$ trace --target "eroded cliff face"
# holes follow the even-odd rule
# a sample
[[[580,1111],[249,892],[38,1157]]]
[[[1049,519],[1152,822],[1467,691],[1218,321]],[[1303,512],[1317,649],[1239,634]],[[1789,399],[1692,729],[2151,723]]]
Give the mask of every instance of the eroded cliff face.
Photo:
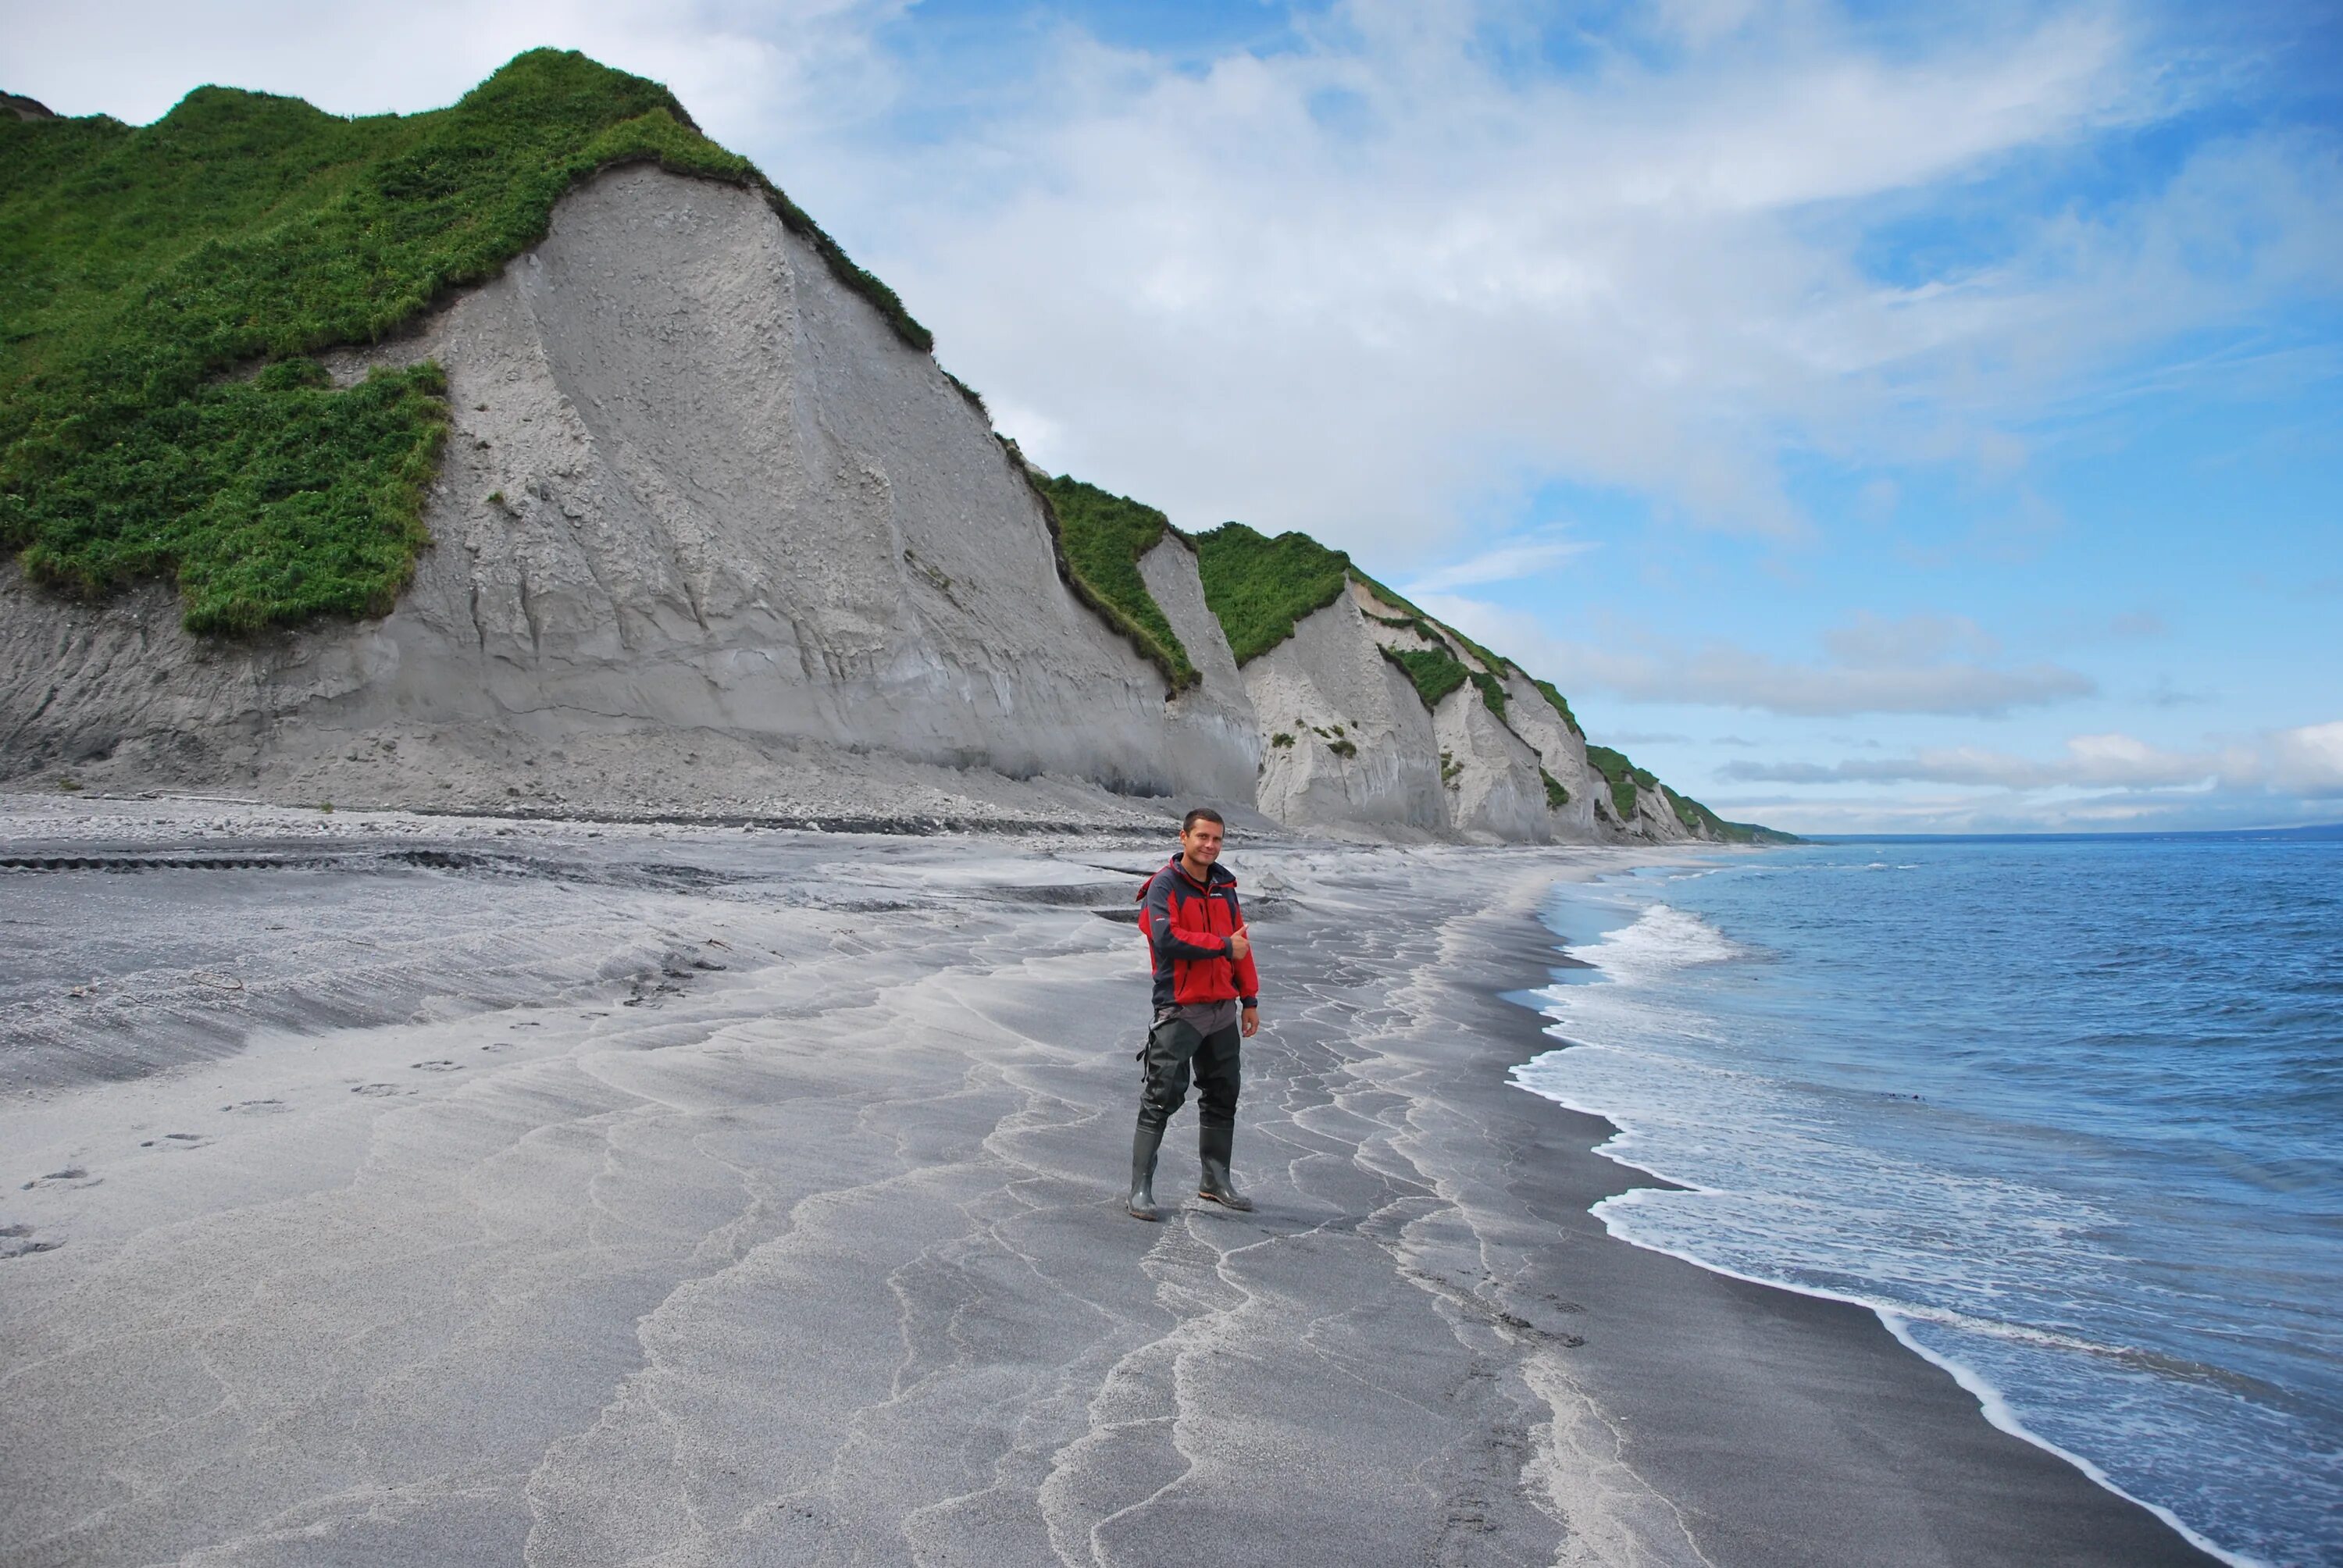
[[[1256,799],[1263,813],[1290,826],[1424,836],[1445,835],[1452,824],[1438,765],[1438,743],[1433,721],[1407,678],[1382,656],[1358,604],[1347,596],[1296,622],[1292,636],[1242,667],[1246,690],[1266,739]]]
[[[1609,782],[1589,759],[1585,739],[1523,671],[1498,657],[1493,664],[1463,638],[1381,596],[1370,583],[1352,576],[1342,597],[1295,622],[1292,635],[1244,665],[1242,678],[1266,739],[1258,800],[1262,812],[1290,826],[1389,837],[1436,836],[1485,842],[1673,842],[1704,837],[1685,826],[1662,790],[1638,787],[1634,811],[1623,816],[1612,800]],[[1429,703],[1391,654],[1432,654],[1460,666],[1468,678]]]
[[[1257,775],[1264,742],[1244,681],[1236,665],[1222,626],[1206,605],[1193,545],[1168,528],[1162,538],[1138,561],[1141,580],[1186,649],[1202,678],[1172,699],[1172,718],[1182,735],[1208,736],[1243,757],[1247,770],[1240,790],[1232,785],[1223,801],[1254,804]]]
[[[564,198],[545,241],[401,342],[333,364],[347,378],[377,363],[436,359],[447,371],[455,427],[425,517],[435,541],[391,616],[239,644],[212,644],[182,632],[171,595],[151,588],[96,607],[63,601],[0,577],[0,777],[69,767],[91,784],[246,785],[263,793],[425,804],[539,797],[572,809],[755,807],[819,776],[950,795],[954,770],[1251,804],[1260,742],[1241,684],[1196,584],[1192,558],[1151,558],[1149,580],[1207,673],[1203,688],[1168,703],[1161,674],[1067,590],[1041,506],[984,417],[928,356],[910,349],[749,192],[634,167],[607,173]]]
[[[1499,675],[1508,698],[1507,724],[1537,753],[1541,769],[1562,789],[1564,798],[1559,805],[1550,807],[1554,835],[1563,840],[1591,841],[1598,837],[1594,805],[1604,783],[1588,765],[1585,737],[1564,719],[1528,675],[1509,664]],[[1550,796],[1540,779],[1541,792]]]

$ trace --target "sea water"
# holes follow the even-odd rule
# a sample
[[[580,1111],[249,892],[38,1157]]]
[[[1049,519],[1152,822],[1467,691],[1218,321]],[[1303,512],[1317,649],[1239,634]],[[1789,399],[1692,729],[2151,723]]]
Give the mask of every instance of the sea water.
[[[1603,1152],[1676,1186],[1632,1190],[1595,1211],[1615,1235],[1726,1272],[1871,1305],[1905,1342],[1954,1372],[2000,1424],[2062,1453],[2233,1562],[2343,1563],[2343,840],[2211,837],[1835,841],[1650,869],[1558,893],[1548,920],[1576,960],[1541,997],[1562,1046],[1518,1070],[1522,1085],[1617,1124]]]

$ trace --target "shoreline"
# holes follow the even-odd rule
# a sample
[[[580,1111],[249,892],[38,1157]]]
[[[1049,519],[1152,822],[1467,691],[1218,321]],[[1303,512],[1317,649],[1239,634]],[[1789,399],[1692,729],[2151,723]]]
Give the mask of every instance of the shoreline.
[[[1919,1483],[1954,1486],[1997,1507],[1993,1531],[1963,1541],[1956,1554],[1936,1558],[1924,1539],[1891,1543],[1874,1535],[1848,1563],[1959,1562],[2250,1564],[2197,1536],[2167,1510],[2122,1493],[2088,1462],[2023,1430],[1988,1383],[1899,1333],[1890,1312],[1852,1297],[1775,1283],[1619,1236],[1590,1211],[1594,1202],[1634,1189],[1684,1185],[1602,1150],[1624,1129],[1612,1119],[1513,1081],[1508,1068],[1506,1088],[1572,1121],[1573,1149],[1615,1174],[1579,1209],[1579,1217],[1614,1247],[1711,1282],[1718,1297],[1765,1317],[1778,1332],[1825,1355],[1843,1352],[1849,1363],[1832,1377],[1821,1367],[1805,1374],[1830,1387],[1829,1402],[1842,1408],[1879,1401],[1893,1407],[1895,1422],[1914,1430],[1898,1441],[1911,1451],[1894,1468]],[[1796,1490],[1802,1466],[1750,1466],[1751,1446],[1739,1449],[1746,1473],[1687,1476],[1661,1489],[1694,1515],[1758,1514],[1784,1505],[1783,1493]],[[1631,1422],[1646,1429],[1680,1424],[1681,1406],[1640,1397],[1631,1380],[1642,1359],[1625,1356],[1591,1381],[1590,1387]],[[1525,1060],[1559,1048],[1544,1012],[1506,998],[1550,987],[1559,966],[1525,952],[1523,959],[1539,964],[1536,984],[1509,986],[1494,999],[1516,1017]],[[1792,1563],[1838,1560],[1810,1537],[1775,1557],[1753,1539],[1737,1541],[1729,1561]],[[1561,953],[1561,940],[1533,910],[1523,940]],[[1679,1300],[1688,1281],[1654,1281],[1653,1300]],[[1931,1451],[1952,1473],[1927,1477],[1915,1461]],[[1571,1185],[1574,1197],[1589,1190],[1583,1171]],[[1694,1444],[1698,1437],[1678,1432],[1663,1441]],[[1812,1391],[1783,1390],[1804,1400]]]
[[[1142,1226],[1121,1210],[1145,966],[1133,932],[1094,917],[1128,904],[1131,881],[1086,839],[977,841],[531,827],[495,876],[438,868],[36,873],[23,884],[48,977],[14,992],[15,1050],[53,1050],[72,1081],[0,1100],[0,1221],[24,1250],[0,1262],[0,1465],[22,1479],[0,1502],[11,1566],[336,1553],[390,1563],[810,1560],[1328,1563],[1837,1564],[2204,1562],[2155,1519],[1977,1418],[1975,1402],[1863,1312],[1731,1281],[1610,1237],[1587,1206],[1635,1182],[1594,1150],[1610,1126],[1513,1086],[1507,1070],[1543,1046],[1542,1017],[1503,996],[1544,982],[1554,956],[1535,909],[1554,885],[1665,854],[1248,843],[1235,859],[1274,970],[1275,1005],[1247,1060],[1235,1163],[1258,1212],[1188,1202],[1194,1111],[1182,1113],[1158,1172],[1172,1220]],[[379,838],[455,849],[514,829],[408,822]]]

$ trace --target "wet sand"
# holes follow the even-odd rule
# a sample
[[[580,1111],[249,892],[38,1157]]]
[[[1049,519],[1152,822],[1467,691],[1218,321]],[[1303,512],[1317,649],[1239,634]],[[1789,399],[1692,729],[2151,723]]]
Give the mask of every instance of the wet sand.
[[[1266,1030],[1248,1047],[1236,1167],[1262,1205],[1248,1216],[1189,1202],[1160,1227],[1121,1213],[1146,979],[1126,908],[1151,841],[918,839],[344,818],[99,803],[11,814],[0,853],[94,862],[0,875],[11,961],[0,991],[0,1563],[2119,1563],[2202,1561],[2158,1521],[1982,1420],[1975,1402],[1860,1311],[1732,1282],[1610,1240],[1584,1209],[1634,1178],[1589,1151],[1610,1130],[1507,1085],[1506,1070],[1551,1043],[1503,993],[1543,983],[1551,950],[1534,912],[1552,880],[1617,866],[1615,851],[1235,846],[1263,963]],[[1168,1139],[1160,1195],[1193,1180],[1192,1108]],[[259,864],[102,869],[177,856]]]

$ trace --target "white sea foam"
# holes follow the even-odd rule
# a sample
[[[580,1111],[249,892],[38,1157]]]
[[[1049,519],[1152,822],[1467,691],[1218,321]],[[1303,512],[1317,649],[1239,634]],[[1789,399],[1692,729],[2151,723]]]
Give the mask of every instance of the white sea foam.
[[[2026,1179],[1990,1157],[1963,1163],[1914,1156],[1914,1148],[1942,1134],[1942,1112],[1910,1097],[1783,1076],[1785,1054],[1752,1052],[1745,1037],[1767,1019],[1718,1014],[1705,1000],[1728,964],[1761,954],[1691,912],[1656,902],[1573,953],[1598,972],[1541,992],[1555,1037],[1574,1043],[1517,1069],[1520,1084],[1574,1110],[1606,1117],[1619,1131],[1597,1151],[1682,1188],[1631,1190],[1594,1211],[1617,1237],[1726,1274],[1869,1307],[1908,1346],[1955,1375],[1995,1424],[2071,1461],[2103,1485],[2148,1507],[2200,1547],[2231,1564],[2264,1561],[2219,1544],[2086,1456],[2114,1450],[2168,1479],[2194,1462],[2185,1444],[2217,1431],[2242,1440],[2222,1461],[2237,1483],[2283,1487],[2288,1477],[2256,1455],[2304,1452],[2284,1412],[2237,1399],[2215,1368],[2186,1365],[2153,1341],[2130,1344],[2097,1308],[2127,1295],[2120,1217],[2072,1188]]]
[[[1615,978],[1631,982],[1656,973],[1704,964],[1725,962],[1744,956],[1747,951],[1706,920],[1660,902],[1644,908],[1631,925],[1605,934],[1601,940],[1574,954]]]

